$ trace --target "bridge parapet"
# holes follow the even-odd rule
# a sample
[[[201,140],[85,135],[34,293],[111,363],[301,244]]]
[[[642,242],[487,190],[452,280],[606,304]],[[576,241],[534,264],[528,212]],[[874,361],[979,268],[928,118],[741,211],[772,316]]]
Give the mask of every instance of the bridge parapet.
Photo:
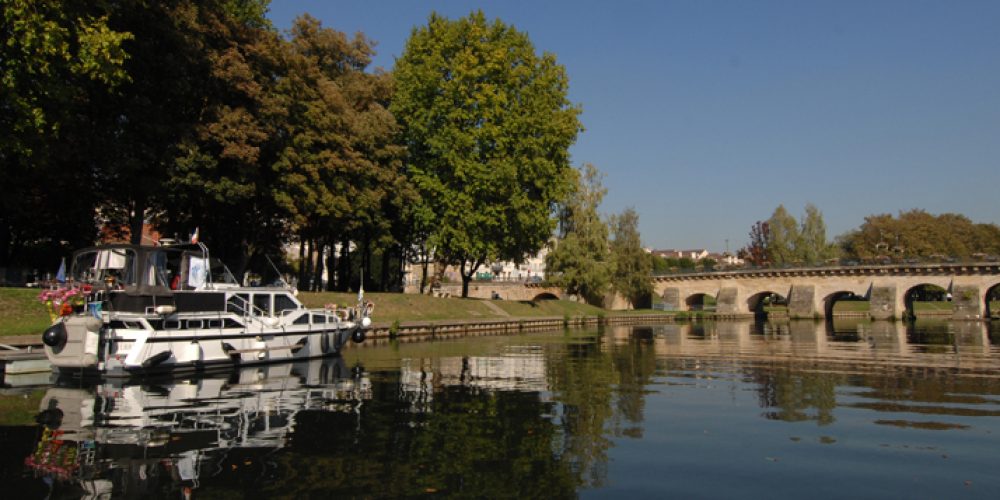
[[[732,270],[654,275],[653,282],[716,279],[733,279],[773,277],[832,276],[878,276],[887,275],[891,276],[930,275],[1000,275],[1000,262],[977,262],[972,263],[901,264],[897,265],[874,265],[777,268],[736,269]]]

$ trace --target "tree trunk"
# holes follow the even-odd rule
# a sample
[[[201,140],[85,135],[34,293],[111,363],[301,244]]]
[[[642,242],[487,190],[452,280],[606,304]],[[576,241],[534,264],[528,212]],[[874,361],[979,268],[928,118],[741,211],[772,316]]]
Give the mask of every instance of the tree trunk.
[[[144,216],[146,208],[145,200],[135,200],[133,203],[133,209],[130,215],[129,225],[130,233],[130,242],[135,245],[140,245],[142,242],[143,229],[144,223]]]
[[[388,285],[390,281],[390,264],[391,250],[387,248],[383,250],[381,257],[380,287],[377,290],[384,291],[388,291]]]
[[[300,242],[299,253],[299,266],[296,286],[301,289],[302,285],[306,282],[305,275],[306,267],[305,248],[306,247],[304,234],[300,233],[299,238]]]
[[[420,284],[420,294],[424,294],[427,285],[429,262],[429,257],[427,253],[426,245],[421,245],[421,254],[420,256],[421,260],[422,274]]]
[[[326,268],[328,272],[328,280],[326,288],[327,291],[332,291],[336,290],[337,275],[336,272],[336,255],[334,242],[337,240],[331,236],[328,240],[330,242],[329,247],[329,252],[327,256]]]
[[[318,292],[324,290],[323,275],[325,262],[324,261],[324,255],[326,244],[324,240],[317,238],[316,241],[316,263],[314,275],[314,284],[313,291]]]
[[[468,298],[468,292],[469,284],[471,281],[472,275],[474,271],[470,262],[470,270],[468,274],[465,272],[466,266],[466,260],[462,259],[459,270],[462,281],[462,298]]]
[[[350,243],[346,236],[341,243],[341,253],[339,265],[340,271],[340,279],[338,285],[338,290],[343,291],[347,291],[351,285],[352,275],[351,277],[350,252],[349,247]]]
[[[312,260],[313,256],[312,249],[311,240],[307,238],[303,238],[302,244],[305,249],[305,258],[302,264],[303,268],[302,272],[303,278],[299,289],[310,292],[312,284],[311,280],[312,278]]]

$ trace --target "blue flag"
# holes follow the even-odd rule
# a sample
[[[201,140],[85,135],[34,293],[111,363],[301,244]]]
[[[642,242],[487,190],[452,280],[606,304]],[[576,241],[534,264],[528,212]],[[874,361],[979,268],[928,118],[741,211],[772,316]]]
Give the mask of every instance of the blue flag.
[[[63,258],[60,265],[56,275],[56,281],[60,283],[66,283],[66,267],[65,258]]]

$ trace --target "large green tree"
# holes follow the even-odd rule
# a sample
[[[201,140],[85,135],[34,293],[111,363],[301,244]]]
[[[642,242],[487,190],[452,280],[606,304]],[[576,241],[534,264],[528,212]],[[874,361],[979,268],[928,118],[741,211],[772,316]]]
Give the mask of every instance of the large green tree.
[[[391,109],[401,125],[408,152],[407,171],[436,218],[430,240],[437,256],[459,267],[463,281],[463,296],[467,296],[469,282],[480,265],[492,260],[522,260],[526,254],[538,251],[555,230],[554,207],[572,188],[568,149],[579,132],[578,111],[567,99],[568,79],[552,54],[537,55],[527,35],[498,20],[488,21],[481,11],[454,21],[432,13],[427,25],[414,29],[394,70],[397,86]]]
[[[275,89],[283,70],[280,54],[281,41],[276,33],[260,26],[261,22],[224,3],[220,5],[181,6],[177,16],[186,16],[175,35],[198,45],[198,53],[180,62],[189,65],[184,71],[186,88],[181,95],[196,113],[157,119],[167,120],[161,132],[179,127],[179,134],[169,148],[162,152],[166,161],[163,170],[167,179],[165,192],[155,193],[152,202],[165,213],[158,222],[161,229],[184,236],[196,226],[217,257],[222,257],[238,276],[242,276],[254,254],[276,253],[285,234],[285,215],[276,205],[270,190],[279,177],[272,168],[284,139],[279,127],[287,115]]]
[[[768,221],[769,237],[767,244],[768,259],[770,263],[778,266],[790,264],[797,261],[797,248],[800,238],[798,226],[795,218],[790,215],[783,205],[779,205]]]
[[[816,206],[810,203],[805,206],[805,215],[802,221],[799,240],[796,253],[800,260],[807,264],[815,265],[820,264],[836,256],[836,246],[827,240],[825,223],[822,214]]]
[[[110,26],[109,18],[113,4],[102,2],[80,2],[68,3],[0,0],[0,173],[4,191],[0,199],[0,268],[24,266],[54,269],[58,262],[58,255],[72,247],[90,243],[96,234],[94,200],[100,193],[95,191],[95,170],[101,163],[91,159],[96,148],[92,143],[95,100],[112,93],[129,79],[123,66],[128,58],[124,45],[133,35]]]
[[[863,260],[892,257],[898,259],[951,257],[968,258],[978,254],[1000,255],[1000,226],[988,223],[975,223],[963,215],[950,213],[935,215],[919,209],[900,212],[896,218],[890,214],[869,215],[859,228],[839,237],[841,248],[846,257]]]
[[[592,304],[602,304],[610,284],[611,270],[607,226],[598,213],[598,208],[606,192],[601,180],[602,175],[594,165],[585,164],[581,173],[574,170],[575,190],[562,205],[559,214],[559,234],[552,251],[546,255],[546,278],[549,283],[563,288],[570,294],[577,295]]]
[[[611,222],[612,237],[610,248],[613,267],[612,276],[612,282],[614,289],[626,299],[633,307],[637,307],[649,301],[653,288],[651,276],[652,272],[652,262],[651,257],[641,245],[641,238],[638,229],[639,216],[633,208],[627,208],[623,213],[612,217]]]
[[[313,17],[305,15],[295,20],[283,52],[287,73],[278,84],[277,90],[286,113],[282,134],[286,138],[274,167],[280,178],[273,189],[274,197],[289,216],[304,250],[300,277],[312,279],[314,289],[320,281],[307,275],[321,275],[324,264],[331,270],[337,267],[331,258],[325,263],[313,255],[334,255],[333,246],[339,243],[346,253],[350,241],[356,241],[363,249],[361,267],[371,270],[368,254],[375,247],[386,257],[391,247],[398,247],[396,236],[405,229],[396,223],[402,218],[400,214],[415,196],[402,174],[402,149],[395,141],[398,125],[387,109],[392,92],[392,76],[381,72],[369,73],[365,71],[374,52],[373,43],[361,34],[349,39],[344,33],[324,27]],[[352,279],[342,275],[338,285],[345,289]]]

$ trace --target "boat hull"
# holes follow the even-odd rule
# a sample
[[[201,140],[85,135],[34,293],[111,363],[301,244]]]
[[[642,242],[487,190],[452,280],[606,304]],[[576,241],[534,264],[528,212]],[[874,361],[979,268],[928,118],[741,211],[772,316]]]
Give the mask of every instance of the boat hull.
[[[360,325],[350,323],[333,328],[319,330],[284,328],[267,331],[248,332],[244,329],[212,330],[144,330],[110,329],[91,316],[70,316],[62,319],[53,325],[52,344],[46,342],[45,351],[49,360],[61,375],[80,376],[135,377],[166,374],[178,376],[231,370],[236,368],[332,357],[339,355],[343,347],[360,330]]]

